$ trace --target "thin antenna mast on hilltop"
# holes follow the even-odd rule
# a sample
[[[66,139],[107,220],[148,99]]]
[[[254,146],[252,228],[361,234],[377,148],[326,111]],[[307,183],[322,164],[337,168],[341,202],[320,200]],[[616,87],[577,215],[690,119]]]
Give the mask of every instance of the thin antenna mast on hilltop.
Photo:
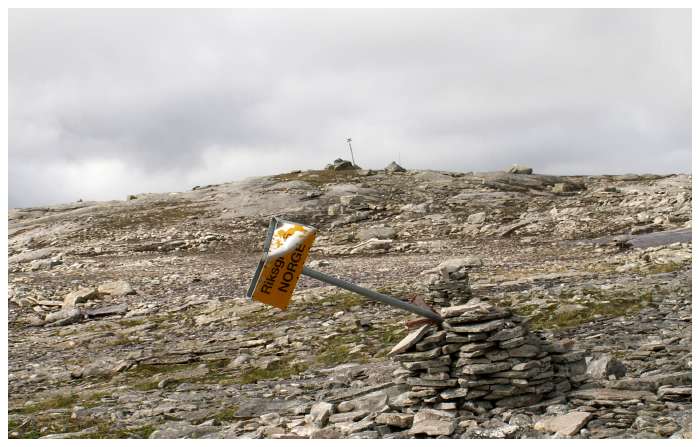
[[[346,140],[349,146],[350,151],[351,153],[351,157],[353,165],[356,166],[356,165],[352,148],[351,143],[352,140],[349,136]]]

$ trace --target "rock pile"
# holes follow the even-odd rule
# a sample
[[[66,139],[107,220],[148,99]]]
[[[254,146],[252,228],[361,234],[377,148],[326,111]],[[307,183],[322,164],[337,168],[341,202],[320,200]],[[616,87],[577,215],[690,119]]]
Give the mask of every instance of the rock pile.
[[[404,168],[394,161],[393,161],[385,167],[385,171],[391,173],[402,172],[406,172],[406,169]]]
[[[474,258],[468,258],[464,259],[451,259],[444,262],[432,269],[422,272],[425,277],[425,284],[426,292],[425,302],[432,306],[445,307],[463,304],[470,300],[472,295],[469,280],[468,272],[470,268],[481,265],[481,260]]]
[[[340,171],[345,170],[360,169],[360,167],[354,164],[350,161],[342,159],[343,158],[339,158],[334,160],[332,164],[327,164],[325,168],[327,170],[331,170]]]
[[[524,165],[514,164],[508,171],[508,173],[515,174],[523,174],[530,175],[533,173],[533,169]]]
[[[586,366],[583,351],[571,351],[561,343],[547,342],[535,334],[529,332],[525,323],[506,309],[498,308],[488,303],[473,301],[467,304],[445,308],[440,311],[444,321],[440,327],[425,325],[412,332],[389,352],[402,366],[394,372],[395,381],[410,386],[402,403],[403,411],[409,413],[430,410],[451,412],[464,411],[483,415],[495,407],[514,408],[529,406],[560,397],[585,380]],[[451,431],[447,426],[443,434]]]

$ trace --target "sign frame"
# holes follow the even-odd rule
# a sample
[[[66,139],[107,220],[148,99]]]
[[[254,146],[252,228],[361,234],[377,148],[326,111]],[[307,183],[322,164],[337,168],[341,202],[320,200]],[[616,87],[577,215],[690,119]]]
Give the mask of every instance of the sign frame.
[[[263,254],[259,262],[246,294],[246,298],[250,301],[261,301],[260,299],[255,297],[258,286],[262,276],[268,266],[267,264],[271,259],[275,259],[279,256],[270,253],[271,246],[276,230],[285,225],[300,226],[306,228],[311,234],[310,242],[312,245],[318,230],[312,226],[291,221],[273,216],[271,219],[263,246]],[[294,281],[293,286],[287,300],[287,304],[278,306],[265,301],[262,302],[279,308],[285,310],[291,300],[291,295],[296,287],[296,283],[299,277],[302,273],[301,269],[306,260],[310,246],[306,253],[302,258],[302,263]],[[286,253],[281,255],[286,257]]]

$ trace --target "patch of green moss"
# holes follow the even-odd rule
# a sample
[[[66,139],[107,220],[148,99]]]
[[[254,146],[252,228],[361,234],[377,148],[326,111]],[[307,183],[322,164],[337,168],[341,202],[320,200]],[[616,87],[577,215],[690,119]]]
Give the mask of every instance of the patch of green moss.
[[[140,365],[127,371],[123,378],[133,389],[141,391],[150,391],[158,388],[158,383],[164,378],[163,375],[180,371],[184,369],[191,368],[191,364],[167,364],[165,365]]]
[[[123,335],[118,335],[115,337],[111,338],[105,342],[105,346],[112,346],[110,347],[118,346],[122,346],[127,345],[132,343],[132,341],[127,336]]]
[[[235,416],[239,409],[238,405],[234,405],[224,409],[217,413],[212,417],[216,421],[222,423],[231,422],[237,419]]]
[[[87,408],[91,408],[96,406],[100,404],[102,399],[106,397],[110,397],[112,394],[109,392],[101,391],[103,392],[96,392],[89,395],[85,397],[80,399],[79,405]]]
[[[76,439],[148,439],[155,429],[152,425],[147,425],[131,428],[114,428],[111,423],[101,422],[97,424],[96,423],[97,431],[92,433],[88,433],[76,437]]]
[[[346,170],[342,171],[328,170],[310,170],[297,173],[287,173],[278,175],[271,177],[275,180],[284,181],[300,180],[317,186],[326,184],[343,182],[347,182],[359,177],[358,170]]]
[[[241,328],[254,329],[259,333],[263,333],[266,328],[276,326],[278,322],[301,320],[307,317],[322,318],[329,318],[339,310],[348,311],[352,306],[366,304],[366,299],[356,294],[348,292],[340,292],[320,297],[316,300],[302,302],[293,300],[290,305],[285,311],[273,313],[268,309],[264,308],[250,313],[241,318],[238,323]]]
[[[335,343],[331,342],[320,352],[315,357],[315,364],[322,367],[331,367],[341,363],[349,362],[353,361],[357,358],[361,357],[358,352],[352,355],[349,353],[350,349],[348,345],[340,343]]]
[[[215,360],[211,360],[206,362],[207,365],[210,370],[215,370],[223,368],[227,366],[230,360],[231,359],[219,359]]]
[[[662,264],[652,264],[643,268],[644,271],[652,274],[671,273],[679,270],[682,268],[682,264],[672,262],[668,263]]]
[[[142,319],[123,319],[117,321],[118,324],[124,327],[132,327],[144,324],[146,322]]]
[[[652,294],[648,292],[643,292],[635,296],[616,295],[608,296],[597,296],[587,302],[580,303],[584,308],[568,312],[555,312],[558,306],[556,304],[549,306],[547,311],[534,313],[530,322],[530,327],[536,330],[547,329],[555,329],[573,327],[601,318],[612,318],[635,313],[643,308],[653,304]],[[518,308],[516,313],[523,314],[523,308]]]
[[[332,304],[326,308],[332,309],[333,313],[339,310],[347,310],[356,305],[367,304],[367,299],[355,293],[342,291],[331,295],[326,296],[320,300],[320,303],[327,302]]]
[[[78,400],[78,395],[73,393],[69,394],[57,394],[33,404],[24,407],[16,412],[22,414],[31,414],[46,410],[68,408],[74,405]]]
[[[151,377],[157,374],[170,373],[189,368],[193,365],[185,363],[179,363],[177,364],[141,364],[128,370],[127,374],[132,377],[137,377],[146,378]]]
[[[256,383],[261,380],[281,379],[285,379],[304,371],[309,367],[306,363],[297,363],[291,366],[287,361],[283,361],[276,365],[266,368],[254,368],[246,370],[236,381],[237,383],[244,384]]]
[[[156,381],[145,381],[139,382],[133,385],[133,389],[140,391],[151,391],[157,389],[158,389],[158,384],[160,381],[158,380],[154,380]]]
[[[35,414],[28,419],[21,423],[15,422],[11,425],[8,424],[8,437],[27,439],[34,439],[51,434],[72,433],[78,432],[92,427],[100,422],[90,419],[71,419],[71,412],[48,412]]]

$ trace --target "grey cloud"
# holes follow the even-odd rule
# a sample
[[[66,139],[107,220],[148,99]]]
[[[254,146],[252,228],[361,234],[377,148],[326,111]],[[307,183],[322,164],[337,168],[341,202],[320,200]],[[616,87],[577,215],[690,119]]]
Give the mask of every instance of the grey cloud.
[[[320,168],[333,157],[347,156],[343,138],[352,135],[360,165],[377,168],[400,156],[406,167],[458,170],[498,170],[516,162],[532,165],[539,172],[567,174],[642,172],[691,172],[690,11],[680,10],[11,10],[9,16],[9,156],[10,206],[26,206],[73,200],[122,198],[133,191],[183,190],[195,183],[212,183],[294,169]]]

